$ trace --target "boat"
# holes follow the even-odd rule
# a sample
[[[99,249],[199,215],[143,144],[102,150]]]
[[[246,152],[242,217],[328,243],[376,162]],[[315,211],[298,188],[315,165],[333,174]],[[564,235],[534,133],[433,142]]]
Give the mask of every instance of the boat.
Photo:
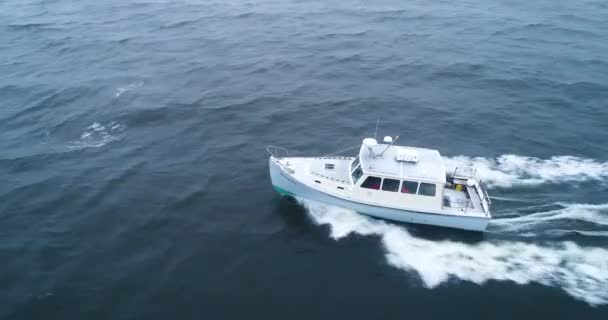
[[[274,189],[281,195],[312,200],[331,205],[347,208],[372,217],[408,223],[429,225],[484,232],[492,218],[490,211],[491,201],[486,188],[472,167],[459,167],[447,171],[442,157],[437,150],[424,148],[394,145],[398,138],[386,136],[381,144],[374,138],[366,138],[358,145],[351,149],[360,148],[356,156],[335,155],[312,157],[289,156],[288,151],[282,147],[268,146],[270,176]]]

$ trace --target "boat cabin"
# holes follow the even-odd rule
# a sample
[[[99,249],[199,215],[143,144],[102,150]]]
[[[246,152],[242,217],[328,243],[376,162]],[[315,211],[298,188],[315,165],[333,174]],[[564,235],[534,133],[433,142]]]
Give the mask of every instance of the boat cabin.
[[[357,156],[350,163],[350,183],[354,186],[353,191],[355,195],[365,196],[375,201],[385,203],[402,203],[413,209],[429,209],[440,210],[443,205],[443,188],[446,183],[446,171],[441,156],[438,151],[429,149],[399,146],[388,144],[379,144],[373,139],[365,139]]]
[[[369,138],[364,140],[357,157],[318,157],[311,163],[310,172],[316,187],[330,194],[379,206],[388,206],[405,210],[412,210],[424,212],[438,212],[456,214],[488,214],[491,202],[485,190],[472,172],[458,171],[447,173],[442,157],[437,150],[393,145],[390,139],[382,145]]]

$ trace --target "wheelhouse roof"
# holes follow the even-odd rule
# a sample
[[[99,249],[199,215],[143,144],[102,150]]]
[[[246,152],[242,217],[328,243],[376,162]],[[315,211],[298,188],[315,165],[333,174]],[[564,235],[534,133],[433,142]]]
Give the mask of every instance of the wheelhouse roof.
[[[359,152],[361,167],[366,174],[375,174],[394,177],[402,179],[406,179],[430,181],[438,183],[446,183],[446,170],[441,155],[437,150],[422,148],[399,146],[393,145],[386,149],[390,145],[384,144],[378,144],[371,147],[376,157],[372,157],[367,146],[362,145]],[[419,160],[415,163],[396,160],[396,154],[403,153],[416,153]],[[385,150],[381,157],[377,156]]]

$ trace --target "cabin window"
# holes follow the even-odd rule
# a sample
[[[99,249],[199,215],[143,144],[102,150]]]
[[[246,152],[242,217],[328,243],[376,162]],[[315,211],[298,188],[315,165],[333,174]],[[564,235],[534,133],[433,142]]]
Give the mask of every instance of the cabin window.
[[[359,157],[356,157],[351,164],[351,171],[358,166],[359,166],[360,160],[359,162]]]
[[[419,195],[430,196],[435,196],[436,192],[436,186],[435,184],[425,183],[421,183],[418,192]]]
[[[366,188],[370,189],[379,190],[380,188],[381,182],[381,178],[377,177],[370,176],[366,178],[366,179],[361,185],[362,188]]]
[[[400,180],[389,179],[385,179],[387,178],[383,179],[382,188],[382,190],[386,191],[397,192],[399,189]]]
[[[352,174],[353,183],[356,184],[363,174],[363,172],[360,166],[356,168]]]
[[[333,163],[325,163],[324,166],[326,170],[334,170],[335,166]]]
[[[403,181],[403,183],[401,187],[401,193],[414,194],[416,194],[418,187],[418,182],[408,181]]]

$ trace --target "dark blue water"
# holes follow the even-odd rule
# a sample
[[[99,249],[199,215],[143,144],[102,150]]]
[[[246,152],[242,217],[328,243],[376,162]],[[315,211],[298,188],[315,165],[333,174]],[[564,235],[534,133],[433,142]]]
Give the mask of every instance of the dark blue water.
[[[348,0],[288,1],[107,0],[2,0],[0,12],[0,319],[228,319],[247,318],[298,319],[449,318],[458,319],[607,319],[608,310],[608,3],[603,0],[362,1]],[[293,154],[318,155],[355,145],[374,132],[376,116],[380,115],[380,134],[400,135],[401,144],[438,148],[450,163],[473,163],[490,186],[495,220],[484,235],[371,220],[344,209],[280,198],[269,185],[266,144],[286,146]]]

